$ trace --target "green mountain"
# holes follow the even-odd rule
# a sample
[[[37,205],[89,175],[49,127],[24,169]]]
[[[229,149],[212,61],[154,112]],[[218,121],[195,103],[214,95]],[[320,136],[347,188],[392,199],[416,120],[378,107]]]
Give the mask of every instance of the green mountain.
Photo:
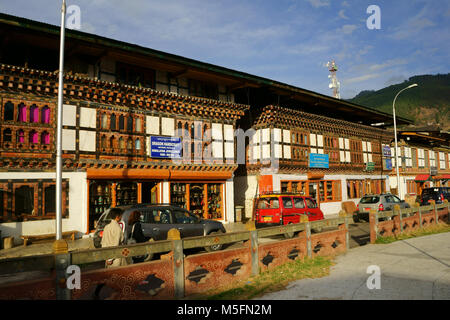
[[[392,105],[394,97],[400,90],[416,82],[420,86],[404,91],[397,99],[395,107],[397,116],[408,118],[415,121],[416,126],[424,126],[435,125],[444,130],[450,130],[450,73],[448,74],[428,75],[414,76],[400,84],[392,85],[377,91],[363,91],[348,101],[358,104],[376,109],[387,113],[392,114]]]

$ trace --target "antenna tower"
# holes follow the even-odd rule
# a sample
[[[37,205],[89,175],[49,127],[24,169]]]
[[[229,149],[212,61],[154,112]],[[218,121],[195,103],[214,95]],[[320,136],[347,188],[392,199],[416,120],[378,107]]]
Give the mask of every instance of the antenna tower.
[[[330,72],[330,74],[328,77],[330,80],[329,88],[334,90],[333,91],[333,97],[337,99],[341,99],[340,92],[340,83],[337,78],[336,73],[338,70],[337,66],[334,60],[331,60],[333,61],[327,63],[327,67]]]

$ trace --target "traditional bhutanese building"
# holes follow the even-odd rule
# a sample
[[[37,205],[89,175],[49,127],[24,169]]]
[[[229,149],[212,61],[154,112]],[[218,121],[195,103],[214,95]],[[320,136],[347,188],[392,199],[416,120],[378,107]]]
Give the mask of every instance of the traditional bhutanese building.
[[[83,234],[90,234],[103,210],[111,206],[135,203],[172,203],[183,207],[200,216],[228,223],[236,220],[235,206],[245,206],[245,217],[251,217],[253,200],[257,193],[267,191],[298,191],[315,197],[326,214],[339,212],[341,201],[356,200],[365,193],[389,190],[389,175],[393,172],[385,166],[391,155],[383,155],[383,145],[391,146],[393,134],[384,129],[373,127],[375,123],[392,123],[392,115],[276,81],[159,51],[75,30],[66,30],[63,124],[63,230],[77,230]],[[0,228],[2,235],[43,234],[53,233],[55,228],[55,140],[58,79],[59,27],[0,13],[0,24],[3,36],[0,52],[0,191]],[[410,120],[399,117],[397,124],[410,124]],[[235,129],[245,133],[243,138]]]
[[[435,127],[425,127],[423,128],[415,128],[409,129],[405,128],[398,132],[398,137],[399,141],[398,146],[400,181],[400,194],[413,199],[420,195],[424,188],[435,187],[450,187],[450,133]],[[395,169],[395,146],[391,146],[391,150],[392,162]],[[395,174],[390,177],[391,185],[397,186],[397,178]]]

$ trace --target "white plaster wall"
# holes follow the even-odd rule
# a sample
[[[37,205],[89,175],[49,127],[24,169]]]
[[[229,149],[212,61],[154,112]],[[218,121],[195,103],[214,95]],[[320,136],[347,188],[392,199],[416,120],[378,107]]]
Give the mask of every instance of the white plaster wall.
[[[96,128],[96,109],[90,108],[81,107],[80,110],[80,127],[92,128]]]
[[[162,118],[161,123],[161,129],[162,135],[173,136],[175,135],[175,124],[174,119],[170,118]]]
[[[212,136],[214,140],[223,140],[222,125],[221,123],[212,123]]]
[[[162,184],[162,203],[170,203],[170,195],[169,182],[165,181]]]
[[[233,158],[234,160],[234,143],[232,142],[226,142],[225,145],[225,158],[229,159]]]
[[[283,142],[285,143],[289,143],[291,142],[290,137],[290,130],[283,130]]]
[[[62,148],[63,150],[74,151],[76,147],[76,132],[75,130],[67,129],[62,129]]]
[[[234,141],[234,132],[233,127],[234,126],[225,124],[224,127],[224,134],[225,140],[232,141]]]
[[[224,208],[227,222],[235,222],[235,216],[234,212],[235,208],[234,195],[234,183],[232,179],[226,181],[224,189],[223,199],[225,199],[225,204]]]
[[[79,147],[80,151],[95,152],[96,150],[96,132],[92,131],[88,131],[80,130],[79,133]]]
[[[258,185],[256,176],[252,175],[247,176],[240,176],[234,178],[234,202],[236,206],[244,206],[244,211],[241,218],[251,218],[253,210],[253,200],[256,195]]]
[[[157,135],[160,133],[159,128],[159,117],[150,116],[146,116],[146,133],[149,134],[153,134]]]
[[[223,142],[221,141],[213,141],[212,144],[212,154],[214,158],[223,159]]]
[[[63,173],[63,179],[69,179],[69,218],[62,218],[62,232],[76,230],[84,234],[88,228],[87,223],[87,177],[85,172],[74,172],[72,173]],[[55,219],[50,220],[34,221],[4,223],[0,225],[0,229],[2,232],[2,237],[10,236],[14,237],[16,245],[21,242],[20,235],[25,234],[29,235],[50,234],[56,232]],[[56,178],[56,173],[38,172],[1,172],[0,179],[52,179]]]
[[[68,105],[64,104],[63,107],[63,126],[76,126],[76,106],[74,105]]]

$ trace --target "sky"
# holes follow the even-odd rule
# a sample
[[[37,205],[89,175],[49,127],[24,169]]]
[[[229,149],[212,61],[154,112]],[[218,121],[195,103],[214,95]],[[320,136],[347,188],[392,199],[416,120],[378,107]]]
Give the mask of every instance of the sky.
[[[341,84],[341,98],[346,99],[352,98],[363,90],[377,90],[393,84],[400,83],[414,75],[450,73],[450,0],[291,0],[130,0],[67,0],[67,5],[77,5],[80,9],[80,30],[209,63],[267,78],[327,95],[333,95],[328,86],[329,82],[326,62],[335,59],[338,69],[337,76]],[[56,25],[60,24],[61,0],[0,0],[0,12],[6,13]],[[367,11],[372,4],[379,7],[380,29],[368,29],[367,20],[374,22],[374,11]]]

